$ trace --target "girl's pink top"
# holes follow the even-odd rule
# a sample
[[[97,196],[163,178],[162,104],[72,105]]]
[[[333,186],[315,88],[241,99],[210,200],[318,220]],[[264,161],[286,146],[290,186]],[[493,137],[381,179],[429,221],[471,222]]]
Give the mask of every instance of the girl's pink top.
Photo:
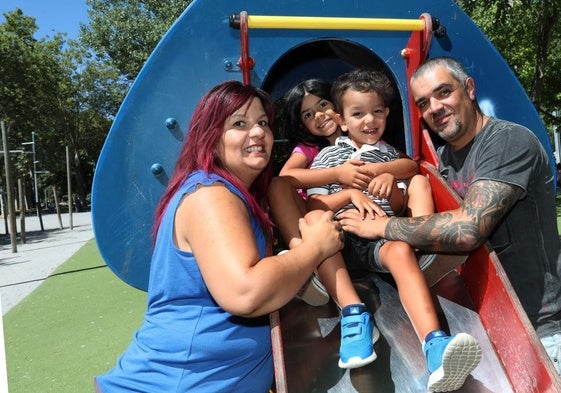
[[[307,158],[308,163],[306,168],[309,169],[314,159],[320,150],[319,146],[314,146],[306,145],[301,143],[296,145],[291,154],[298,153],[302,154]],[[307,195],[305,190],[299,189],[297,190],[299,194],[305,201],[307,199]]]

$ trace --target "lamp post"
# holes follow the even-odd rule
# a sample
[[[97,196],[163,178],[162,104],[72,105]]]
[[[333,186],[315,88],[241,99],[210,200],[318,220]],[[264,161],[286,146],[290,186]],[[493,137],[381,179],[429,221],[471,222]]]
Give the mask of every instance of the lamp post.
[[[38,194],[37,179],[37,175],[36,164],[39,162],[36,160],[35,137],[35,132],[32,132],[32,142],[23,142],[22,145],[32,145],[33,167],[34,188],[35,200],[36,210],[38,219],[40,223],[41,231],[44,231],[44,228],[41,215]]]

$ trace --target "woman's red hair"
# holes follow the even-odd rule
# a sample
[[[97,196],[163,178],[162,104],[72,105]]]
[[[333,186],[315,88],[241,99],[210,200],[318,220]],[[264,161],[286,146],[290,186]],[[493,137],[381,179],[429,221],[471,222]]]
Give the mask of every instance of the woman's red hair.
[[[258,219],[266,233],[270,232],[272,225],[266,213],[262,207],[266,200],[267,190],[272,178],[272,168],[270,162],[253,183],[248,191],[242,186],[241,182],[226,169],[216,155],[218,144],[222,135],[227,118],[240,108],[254,99],[260,100],[267,115],[271,126],[274,118],[273,105],[268,94],[262,90],[249,85],[245,85],[238,81],[226,81],[214,87],[202,97],[193,113],[186,140],[179,155],[173,174],[161,199],[156,208],[153,232],[154,240],[164,213],[172,197],[179,189],[188,175],[197,170],[202,170],[206,173],[214,173],[228,180],[242,192],[248,203],[251,211]]]

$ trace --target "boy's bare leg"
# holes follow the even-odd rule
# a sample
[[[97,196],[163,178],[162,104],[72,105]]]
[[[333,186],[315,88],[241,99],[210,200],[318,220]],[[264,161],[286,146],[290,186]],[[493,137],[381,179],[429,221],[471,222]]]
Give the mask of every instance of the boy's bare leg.
[[[437,314],[428,285],[422,272],[419,267],[416,256],[413,250],[407,243],[398,241],[387,241],[380,249],[380,259],[382,263],[391,273],[396,283],[399,296],[402,304],[420,340],[422,343],[427,334],[435,330],[439,330],[440,326]]]
[[[322,262],[317,268],[318,274],[330,295],[340,308],[341,312],[341,344],[339,352],[340,358],[338,364],[342,369],[361,367],[374,361],[377,356],[373,346],[379,336],[379,332],[375,327],[373,317],[361,300],[355,289],[347,270],[341,253],[337,253]],[[305,218],[307,222],[313,222],[317,216],[324,212],[316,210],[308,213]]]
[[[356,291],[346,268],[342,254],[339,252],[322,262],[318,267],[317,271],[319,277],[330,295],[340,308],[353,304],[358,304],[362,302]],[[321,216],[323,212],[319,210],[309,212],[306,216],[306,220],[311,223],[317,218]]]
[[[427,367],[430,374],[427,386],[427,391],[455,391],[461,387],[470,373],[477,367],[481,358],[481,349],[475,338],[468,334],[461,333],[451,336],[440,329],[439,322],[429,289],[423,275],[418,267],[414,252],[406,243],[390,241],[384,244],[380,249],[380,256],[383,263],[390,271],[397,285],[400,299],[410,319],[420,341],[427,361]]]
[[[422,175],[415,175],[410,179],[407,189],[407,216],[414,217],[421,216],[434,213],[434,204],[430,184],[427,178]]]
[[[318,275],[330,295],[338,306],[342,308],[348,305],[362,303],[362,302],[355,289],[344,263],[341,253],[337,253],[323,262],[318,268]]]
[[[280,235],[290,250],[291,249],[297,247],[302,241],[299,229],[299,219],[303,218],[307,213],[307,208],[305,202],[290,182],[282,177],[275,177],[271,184],[268,193],[271,217],[278,229]],[[329,300],[329,296],[323,284],[313,274],[299,291],[296,297],[313,306],[325,305]]]

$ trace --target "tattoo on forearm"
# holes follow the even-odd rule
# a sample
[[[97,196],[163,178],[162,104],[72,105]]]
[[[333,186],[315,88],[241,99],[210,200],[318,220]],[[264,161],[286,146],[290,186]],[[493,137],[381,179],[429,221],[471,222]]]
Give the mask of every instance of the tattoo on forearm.
[[[405,241],[415,247],[428,250],[448,252],[465,252],[473,250],[487,240],[489,235],[495,227],[515,204],[523,193],[521,188],[500,182],[482,180],[472,184],[461,205],[458,209],[421,217],[403,218],[393,218],[388,222],[385,233],[385,237],[392,240],[400,240]]]

